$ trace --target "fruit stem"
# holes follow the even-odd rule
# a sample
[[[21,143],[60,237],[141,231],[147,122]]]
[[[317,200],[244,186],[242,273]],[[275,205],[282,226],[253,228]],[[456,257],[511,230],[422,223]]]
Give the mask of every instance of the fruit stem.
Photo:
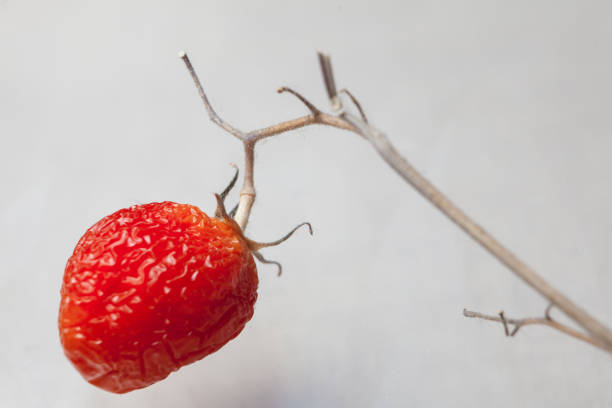
[[[243,185],[240,193],[240,197],[237,211],[234,219],[243,231],[245,230],[249,219],[250,213],[256,197],[256,193],[254,185],[254,148],[255,142],[247,140],[243,141],[245,154],[244,173]]]

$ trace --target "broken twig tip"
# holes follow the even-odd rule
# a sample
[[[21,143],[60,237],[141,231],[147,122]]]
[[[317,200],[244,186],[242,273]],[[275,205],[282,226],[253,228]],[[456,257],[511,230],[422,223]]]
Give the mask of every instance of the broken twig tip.
[[[305,225],[307,225],[309,230],[309,233],[312,237],[313,233],[313,230],[311,224],[308,222],[306,222]]]

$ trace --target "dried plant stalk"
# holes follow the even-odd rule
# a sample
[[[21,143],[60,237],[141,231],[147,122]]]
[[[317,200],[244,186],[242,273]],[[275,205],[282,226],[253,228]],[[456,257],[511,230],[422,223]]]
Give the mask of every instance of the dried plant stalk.
[[[297,97],[310,111],[309,115],[286,121],[261,129],[249,132],[242,132],[221,119],[212,108],[200,82],[186,54],[180,53],[192,77],[211,120],[216,124],[243,142],[245,151],[245,175],[235,220],[242,229],[246,228],[252,206],[256,196],[253,177],[254,153],[255,144],[262,139],[314,124],[326,125],[353,132],[368,140],[380,155],[401,177],[505,266],[587,332],[582,333],[548,319],[504,319],[503,314],[499,317],[492,317],[475,312],[465,312],[466,316],[502,322],[507,330],[507,323],[515,324],[514,335],[519,328],[528,324],[541,324],[555,328],[559,331],[612,353],[612,331],[598,321],[541,277],[468,216],[411,165],[395,148],[384,133],[372,126],[367,120],[361,105],[351,93],[345,90],[340,91],[347,94],[360,112],[360,117],[356,117],[345,110],[336,88],[330,57],[322,53],[318,53],[325,86],[335,115],[324,113],[297,92],[286,87],[280,88],[278,92],[288,92]]]

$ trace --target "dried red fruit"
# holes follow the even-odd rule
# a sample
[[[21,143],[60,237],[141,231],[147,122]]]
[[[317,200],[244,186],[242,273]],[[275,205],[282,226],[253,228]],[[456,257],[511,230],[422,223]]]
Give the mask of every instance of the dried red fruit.
[[[196,361],[217,350],[240,333],[252,316],[257,294],[258,280],[256,266],[246,241],[231,219],[210,218],[195,206],[170,202],[163,202],[135,206],[120,210],[104,218],[88,229],[77,245],[66,266],[61,293],[59,320],[60,339],[66,355],[87,381],[108,391],[122,393],[145,387],[163,379],[180,367]]]

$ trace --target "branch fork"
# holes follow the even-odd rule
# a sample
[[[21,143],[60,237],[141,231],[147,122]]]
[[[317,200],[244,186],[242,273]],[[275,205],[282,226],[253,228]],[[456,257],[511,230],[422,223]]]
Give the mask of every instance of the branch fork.
[[[410,185],[486,250],[549,302],[551,306],[547,310],[543,318],[515,319],[507,319],[502,311],[498,316],[491,316],[465,310],[464,316],[501,322],[508,336],[514,336],[521,327],[532,324],[539,324],[549,326],[573,337],[612,353],[612,331],[593,317],[546,281],[473,220],[416,170],[395,148],[385,134],[371,125],[358,101],[349,91],[342,89],[340,93],[345,94],[357,108],[360,116],[355,116],[345,110],[335,82],[330,58],[327,54],[319,53],[319,60],[325,86],[334,114],[325,113],[316,107],[298,92],[286,87],[279,88],[278,93],[290,93],[303,103],[310,114],[257,130],[243,132],[221,119],[213,109],[193,68],[186,54],[182,51],[179,55],[183,60],[194,82],[211,120],[243,143],[245,152],[245,174],[239,202],[233,219],[241,231],[245,230],[256,195],[253,177],[255,144],[260,140],[292,130],[315,124],[330,126],[350,131],[359,135],[368,141],[385,161]],[[564,313],[585,331],[582,333],[561,324],[550,318],[550,309],[552,305]],[[263,258],[258,250],[265,246],[260,246],[252,253],[263,263],[276,263]],[[513,325],[514,329],[510,332],[509,325]]]
[[[522,327],[530,325],[537,325],[550,327],[574,338],[590,344],[605,351],[607,350],[605,343],[602,342],[595,338],[559,322],[553,319],[550,315],[550,311],[554,305],[549,304],[544,313],[544,317],[537,317],[517,319],[506,318],[504,312],[500,311],[497,316],[493,315],[489,315],[465,309],[463,311],[463,315],[468,318],[473,318],[497,322],[501,323],[504,329],[504,332],[507,337],[514,337]],[[513,328],[511,332],[509,328],[511,324]]]

